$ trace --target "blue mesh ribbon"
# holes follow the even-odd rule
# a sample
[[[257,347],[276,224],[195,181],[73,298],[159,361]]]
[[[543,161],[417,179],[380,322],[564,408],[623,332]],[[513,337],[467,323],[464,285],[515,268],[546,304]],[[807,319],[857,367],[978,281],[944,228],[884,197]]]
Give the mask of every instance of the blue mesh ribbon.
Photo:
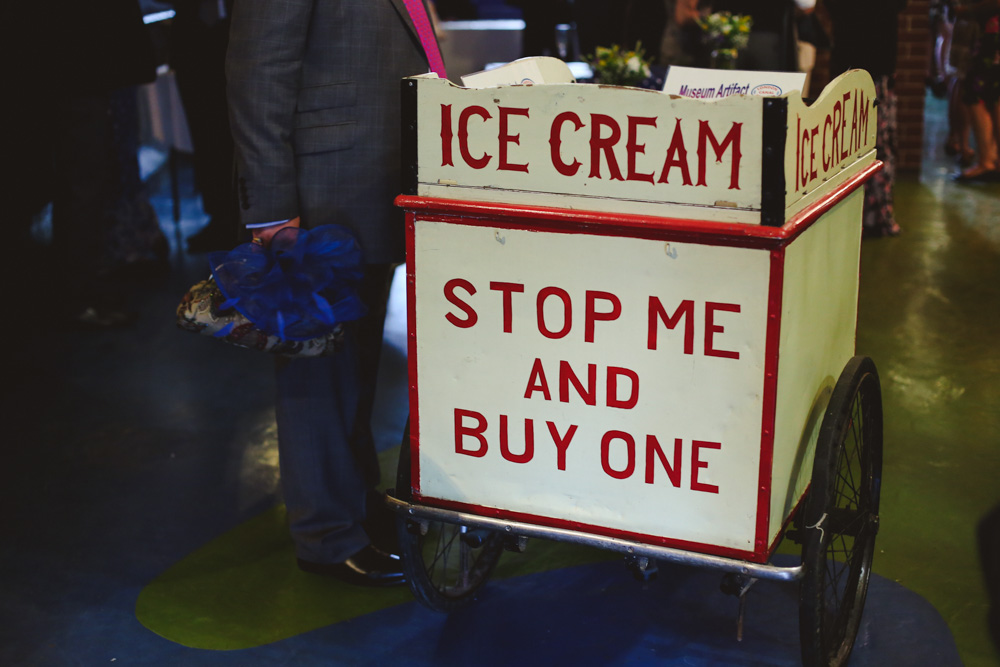
[[[233,307],[261,330],[284,340],[303,341],[329,334],[338,324],[363,317],[366,310],[355,290],[362,277],[361,250],[354,238],[345,228],[335,225],[325,225],[312,229],[284,228],[274,236],[269,246],[245,243],[228,252],[212,252],[208,257],[213,277],[226,300],[220,308]]]

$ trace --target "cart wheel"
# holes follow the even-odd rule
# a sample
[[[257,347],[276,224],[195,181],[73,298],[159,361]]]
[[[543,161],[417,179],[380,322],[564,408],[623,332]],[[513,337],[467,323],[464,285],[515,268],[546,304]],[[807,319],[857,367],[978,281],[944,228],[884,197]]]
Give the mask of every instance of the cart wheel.
[[[846,664],[859,627],[866,595],[879,520],[878,516],[882,458],[882,410],[880,384],[875,366],[870,358],[857,356],[848,363],[835,386],[819,434],[810,489],[802,517],[803,543],[802,559],[805,567],[800,594],[800,637],[803,663],[808,667]]]
[[[493,531],[473,529],[463,525],[436,521],[419,521],[400,515],[397,519],[397,528],[404,570],[414,596],[431,609],[441,612],[450,612],[472,600],[480,587],[485,584],[503,552],[503,536]],[[396,497],[407,502],[411,499],[411,462],[409,440],[409,422],[406,424],[397,471]]]

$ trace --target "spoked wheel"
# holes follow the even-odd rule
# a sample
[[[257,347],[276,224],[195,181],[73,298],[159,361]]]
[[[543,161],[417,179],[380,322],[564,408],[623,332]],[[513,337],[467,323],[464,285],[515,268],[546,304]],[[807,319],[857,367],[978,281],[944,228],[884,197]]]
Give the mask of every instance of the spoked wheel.
[[[836,384],[820,430],[810,489],[802,517],[804,574],[800,595],[800,637],[803,662],[807,667],[846,665],[859,628],[869,580],[875,540],[879,525],[879,502],[882,460],[882,410],[880,385],[876,369],[871,359],[858,356],[848,363]]]
[[[463,525],[434,521],[417,520],[401,515],[397,518],[397,528],[404,569],[414,596],[431,609],[442,612],[449,612],[472,600],[481,586],[485,584],[496,565],[503,550],[503,536],[493,531],[473,529]],[[408,422],[403,439],[397,471],[396,498],[407,501],[411,500],[411,466],[409,428]]]

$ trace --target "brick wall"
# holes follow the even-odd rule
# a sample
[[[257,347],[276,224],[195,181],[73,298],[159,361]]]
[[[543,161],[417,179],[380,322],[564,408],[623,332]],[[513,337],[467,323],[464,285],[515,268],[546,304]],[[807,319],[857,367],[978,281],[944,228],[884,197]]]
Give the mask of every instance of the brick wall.
[[[918,171],[922,160],[925,93],[925,85],[931,54],[931,44],[929,14],[930,0],[909,0],[906,10],[900,15],[896,89],[898,100],[898,170],[906,172]]]
[[[931,56],[931,43],[929,19],[930,0],[909,0],[906,10],[900,15],[896,89],[898,100],[898,170],[904,172],[914,172],[919,170],[923,151],[923,131],[925,92],[925,83]],[[810,83],[810,93],[813,98],[817,97],[829,80],[829,51],[822,51],[817,54],[816,64]],[[821,22],[829,29],[828,19],[824,14],[821,0],[818,9]]]

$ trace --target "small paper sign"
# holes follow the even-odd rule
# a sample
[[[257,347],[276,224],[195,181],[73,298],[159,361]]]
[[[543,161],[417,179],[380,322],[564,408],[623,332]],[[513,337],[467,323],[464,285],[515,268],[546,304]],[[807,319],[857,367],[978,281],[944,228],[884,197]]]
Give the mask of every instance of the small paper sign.
[[[707,69],[671,66],[668,71],[663,90],[667,94],[710,101],[720,99],[734,95],[754,95],[772,97],[780,96],[794,90],[801,92],[805,82],[806,73]]]

